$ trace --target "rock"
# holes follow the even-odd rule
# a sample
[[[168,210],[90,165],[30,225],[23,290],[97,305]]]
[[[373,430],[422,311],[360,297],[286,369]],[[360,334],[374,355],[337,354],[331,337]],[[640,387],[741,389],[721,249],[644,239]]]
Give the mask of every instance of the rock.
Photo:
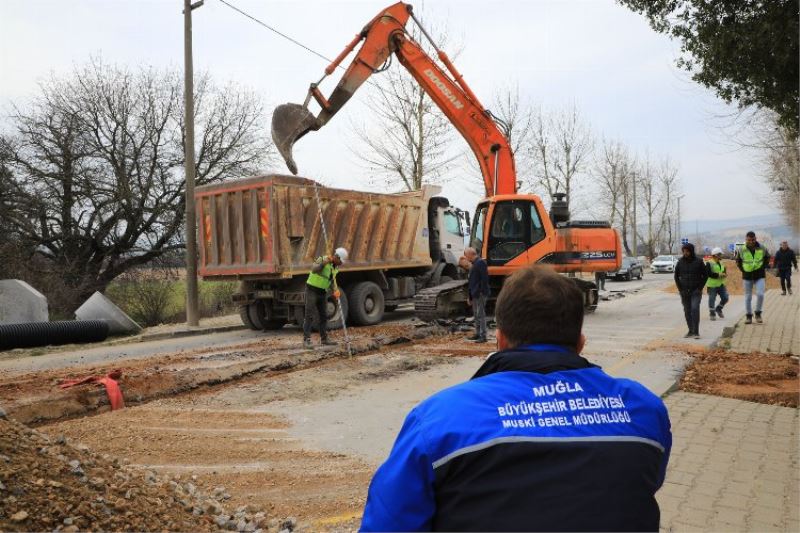
[[[85,452],[89,451],[89,447],[87,445],[83,444],[79,444],[74,447],[79,451],[84,452]]]
[[[64,434],[59,434],[55,442],[60,445],[65,445],[67,442],[67,440]]]
[[[151,484],[151,485],[156,483],[157,479],[157,478],[156,474],[152,471],[149,470],[145,472],[144,478],[146,483]]]
[[[11,461],[10,457],[9,457],[6,455],[0,454],[0,461],[7,462],[5,463],[10,463]]]
[[[185,485],[186,491],[189,495],[194,496],[196,492],[196,486],[192,483],[190,482]]]
[[[0,483],[0,490],[6,490],[6,488],[4,484],[3,484],[1,480]]]
[[[89,480],[89,485],[94,488],[101,489],[105,487],[105,480],[102,478],[98,477],[94,477]]]
[[[74,469],[79,468],[80,466],[80,461],[76,460],[73,460],[69,461],[68,465]]]
[[[247,522],[243,519],[239,519],[237,522],[236,526],[236,530],[240,532],[244,532],[247,525]]]
[[[48,480],[48,485],[54,488],[61,488],[63,487],[63,483],[56,481],[52,480]]]
[[[287,517],[282,523],[280,527],[282,529],[289,529],[287,530],[292,531],[296,528],[297,521],[295,517]]]
[[[257,527],[255,522],[251,521],[246,523],[244,527],[243,526],[242,531],[249,533],[256,531]]]
[[[7,417],[7,412],[1,406],[0,408],[0,419],[6,419]]]
[[[11,520],[14,522],[21,522],[25,521],[28,517],[29,516],[27,512],[25,511],[19,511],[11,516]]]
[[[74,522],[74,518],[72,517],[68,517],[63,520],[63,524],[67,526],[72,525]]]
[[[228,520],[226,524],[225,528],[230,531],[237,531],[237,522],[233,520]]]
[[[61,530],[64,533],[75,533],[79,531],[79,527],[75,525],[71,525],[66,527]]]
[[[124,497],[127,499],[130,499],[136,495],[136,490],[132,488],[127,490]]]
[[[229,517],[221,514],[214,517],[214,522],[218,527],[223,528],[226,526],[229,520]]]

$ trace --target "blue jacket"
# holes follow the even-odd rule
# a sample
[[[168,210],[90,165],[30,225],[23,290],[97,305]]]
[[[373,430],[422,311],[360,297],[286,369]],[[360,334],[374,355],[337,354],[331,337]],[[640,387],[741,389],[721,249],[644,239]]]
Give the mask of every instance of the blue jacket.
[[[628,379],[612,378],[580,356],[560,346],[536,345],[493,354],[470,381],[439,392],[418,405],[407,417],[388,459],[376,472],[371,483],[361,525],[363,531],[477,530],[482,531],[658,531],[660,516],[655,494],[663,483],[671,446],[670,422],[663,402],[641,385]]]
[[[469,285],[469,294],[471,298],[475,298],[480,295],[484,295],[488,296],[490,294],[488,268],[486,261],[479,257],[472,263],[472,267],[470,268],[468,281]]]

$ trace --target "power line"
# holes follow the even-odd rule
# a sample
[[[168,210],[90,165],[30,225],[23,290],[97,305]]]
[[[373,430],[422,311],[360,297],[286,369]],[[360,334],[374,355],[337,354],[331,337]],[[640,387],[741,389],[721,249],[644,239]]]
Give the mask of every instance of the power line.
[[[235,11],[248,18],[265,28],[280,36],[294,44],[304,49],[329,63],[333,61],[291,37],[285,34],[255,17],[249,14],[225,0],[220,0],[218,1]]]

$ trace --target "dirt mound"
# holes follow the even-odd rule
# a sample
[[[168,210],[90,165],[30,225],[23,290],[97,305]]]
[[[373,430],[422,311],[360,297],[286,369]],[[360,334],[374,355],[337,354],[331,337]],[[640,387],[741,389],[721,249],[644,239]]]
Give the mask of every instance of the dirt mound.
[[[800,381],[798,381],[798,360],[790,356],[759,353],[741,354],[716,350],[711,352],[697,354],[692,364],[687,368],[680,384],[681,389],[685,391],[716,395],[761,403],[793,407],[798,407],[800,395]]]
[[[728,276],[726,280],[726,284],[729,294],[736,295],[744,295],[743,286],[742,274],[737,267],[735,261],[731,260],[723,260]],[[780,279],[768,269],[766,276],[766,289],[780,289]],[[663,289],[666,292],[677,293],[677,288],[673,284]]]
[[[62,436],[55,438],[7,419],[0,419],[0,531],[40,531],[57,529],[67,532],[83,530],[132,531],[216,531],[221,529],[242,530],[294,528],[294,524],[268,519],[264,513],[250,514],[251,509],[239,509],[232,517],[218,500],[229,497],[221,487],[212,497],[201,494],[192,483],[155,475],[150,471],[127,465],[107,455],[99,456],[82,445],[74,446]]]

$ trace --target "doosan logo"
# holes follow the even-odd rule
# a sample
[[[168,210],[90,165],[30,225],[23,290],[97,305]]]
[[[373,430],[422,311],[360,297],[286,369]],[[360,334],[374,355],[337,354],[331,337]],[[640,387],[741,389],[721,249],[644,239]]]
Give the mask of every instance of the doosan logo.
[[[424,73],[445,96],[456,108],[456,109],[460,109],[464,107],[464,104],[457,99],[457,98],[450,90],[438,77],[430,68],[429,68],[424,71]]]

